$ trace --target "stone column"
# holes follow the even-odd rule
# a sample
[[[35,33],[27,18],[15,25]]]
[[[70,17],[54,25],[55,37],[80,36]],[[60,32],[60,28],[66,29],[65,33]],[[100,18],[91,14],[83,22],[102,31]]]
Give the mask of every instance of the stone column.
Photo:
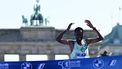
[[[50,50],[47,50],[48,54],[47,52],[48,58],[48,60],[55,60],[55,55],[54,51]]]
[[[4,61],[4,54],[0,54],[0,61]]]
[[[53,53],[49,54],[48,55],[48,60],[55,60],[55,54]]]
[[[20,61],[26,61],[26,54],[19,54]]]

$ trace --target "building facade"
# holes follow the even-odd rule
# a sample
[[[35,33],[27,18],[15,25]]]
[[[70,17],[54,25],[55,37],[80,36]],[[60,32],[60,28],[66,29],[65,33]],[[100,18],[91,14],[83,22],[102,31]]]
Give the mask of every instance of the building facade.
[[[0,60],[3,61],[4,61],[5,54],[18,54],[19,56],[19,60],[22,61],[26,61],[26,56],[27,54],[46,55],[48,56],[48,60],[55,60],[55,55],[67,55],[71,52],[70,51],[69,47],[59,43],[55,40],[57,36],[60,32],[65,31],[62,29],[56,29],[53,27],[35,26],[31,26],[29,27],[22,27],[19,29],[0,29]],[[84,38],[90,37],[93,38],[91,37],[96,37],[95,33],[91,30],[85,30]],[[73,30],[71,30],[65,34],[63,38],[74,39],[73,34]],[[91,52],[93,51],[91,50],[97,49],[96,47],[92,47],[90,51]],[[91,54],[92,56],[92,53]]]
[[[119,24],[119,23],[114,27],[113,27],[111,32],[107,35],[105,37],[102,43],[102,47],[101,45],[99,53],[101,53],[105,51],[107,51],[109,55],[109,52],[111,56],[122,55],[122,50],[121,52],[122,48],[122,25]]]

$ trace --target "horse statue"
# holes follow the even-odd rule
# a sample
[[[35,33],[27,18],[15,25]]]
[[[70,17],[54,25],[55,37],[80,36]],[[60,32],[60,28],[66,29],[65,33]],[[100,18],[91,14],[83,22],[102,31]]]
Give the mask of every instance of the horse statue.
[[[31,15],[30,21],[31,25],[34,25],[34,19],[36,21],[36,25],[42,25],[43,23],[43,17],[41,13],[39,13],[40,9],[40,5],[38,4],[38,0],[36,6],[34,6],[34,9],[35,13]]]
[[[26,19],[24,15],[22,15],[22,23],[25,23],[23,24],[28,25],[28,22],[27,17]]]
[[[48,17],[44,19],[45,26],[46,26],[50,23],[49,18],[50,17]]]

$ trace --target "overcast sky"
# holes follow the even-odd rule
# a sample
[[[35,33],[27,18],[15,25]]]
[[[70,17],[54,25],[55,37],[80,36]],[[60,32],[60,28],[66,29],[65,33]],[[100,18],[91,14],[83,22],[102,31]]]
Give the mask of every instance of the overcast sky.
[[[103,36],[109,34],[111,30],[117,23],[117,22],[121,22],[119,23],[122,24],[122,13],[121,9],[122,5],[122,1],[120,0],[40,0],[41,10],[41,12],[45,19],[47,16],[50,22],[50,26],[52,26],[56,28],[57,29],[66,29],[67,25],[72,22],[76,23],[72,26],[72,30],[73,29],[78,26],[80,26],[84,28],[84,29],[88,29],[90,28],[86,26],[84,22],[85,19],[87,19],[91,20],[92,24],[98,29]],[[28,18],[28,20],[30,19],[30,15],[33,14],[33,7],[36,2],[36,0],[0,0],[0,28],[20,28],[22,25],[22,20],[21,15],[26,15],[24,16]]]

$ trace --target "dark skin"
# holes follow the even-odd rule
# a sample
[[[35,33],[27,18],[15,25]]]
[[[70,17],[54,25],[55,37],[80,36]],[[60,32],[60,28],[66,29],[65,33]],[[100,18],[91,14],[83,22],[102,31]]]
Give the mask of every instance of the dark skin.
[[[72,52],[73,49],[74,43],[74,41],[73,40],[63,39],[63,35],[70,30],[71,26],[75,23],[70,23],[67,28],[66,30],[59,34],[57,38],[56,37],[56,41],[58,41],[58,42],[69,46]],[[83,21],[87,24],[86,25],[93,29],[96,33],[97,33],[98,37],[90,39],[88,38],[85,40],[88,45],[94,43],[98,42],[102,40],[103,40],[103,38],[99,32],[97,30],[92,24],[89,20],[87,20]],[[83,36],[83,31],[78,31],[74,32],[74,34],[76,41],[79,45],[82,45],[82,41],[81,43]]]

